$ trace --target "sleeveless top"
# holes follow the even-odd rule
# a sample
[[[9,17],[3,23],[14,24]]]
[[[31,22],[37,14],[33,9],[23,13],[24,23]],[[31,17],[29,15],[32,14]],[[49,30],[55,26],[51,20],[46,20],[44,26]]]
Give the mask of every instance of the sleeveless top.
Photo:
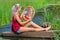
[[[12,19],[12,30],[13,32],[17,32],[20,28],[21,26],[22,28],[22,25],[18,23],[19,22],[15,19],[14,18],[13,16]],[[20,19],[21,21],[21,18],[19,14],[18,16]]]

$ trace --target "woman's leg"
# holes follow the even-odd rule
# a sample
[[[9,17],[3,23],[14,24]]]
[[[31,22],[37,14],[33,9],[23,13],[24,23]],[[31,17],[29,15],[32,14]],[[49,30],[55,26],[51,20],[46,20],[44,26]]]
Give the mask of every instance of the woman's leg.
[[[43,28],[44,30],[44,28],[38,25],[31,21],[32,22],[30,22],[32,26],[36,28],[41,28],[39,29]],[[46,28],[45,28],[47,32],[51,27],[51,25],[50,25]]]
[[[31,25],[35,28],[44,28],[42,27],[31,21],[31,22],[28,23],[23,26],[25,27],[29,27]],[[47,30],[51,28],[51,24],[48,28],[47,26]]]
[[[42,27],[38,25],[32,21],[30,22],[33,27],[36,28],[42,28]]]
[[[32,27],[38,30],[40,29],[41,30],[39,31],[44,30],[48,31],[51,27],[51,25],[46,28],[44,28],[31,21],[30,22],[24,25],[23,27],[24,27],[28,28],[31,24],[32,26]],[[28,31],[29,31],[29,30],[28,29]]]
[[[43,28],[32,22],[27,23],[27,24],[20,28],[20,30],[21,32],[28,32],[28,31],[43,31],[43,30],[46,30],[46,31],[50,29],[50,27],[47,27],[47,28]],[[33,28],[30,28],[28,26],[33,25]],[[37,27],[35,27],[36,25]],[[34,27],[35,27],[35,28]]]
[[[25,27],[29,27],[31,25],[35,28],[42,28],[42,27],[38,25],[31,21],[29,22],[23,26]]]
[[[28,27],[32,24],[29,22],[27,23],[22,27]]]
[[[33,28],[21,27],[20,30],[20,32],[24,32],[35,31],[42,31],[46,29],[40,28],[42,29],[38,28]]]

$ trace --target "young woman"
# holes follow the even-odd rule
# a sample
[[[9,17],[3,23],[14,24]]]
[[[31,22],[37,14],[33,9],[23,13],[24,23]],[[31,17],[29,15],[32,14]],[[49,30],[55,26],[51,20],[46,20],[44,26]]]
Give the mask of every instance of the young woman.
[[[42,27],[38,25],[31,21],[33,20],[30,18],[28,18],[30,19],[24,22],[22,22],[22,20],[20,19],[22,19],[20,15],[19,16],[19,12],[21,9],[22,8],[20,4],[17,4],[13,6],[12,9],[12,14],[13,12],[12,19],[12,30],[14,33],[18,33],[31,31],[41,31],[45,30],[46,31],[50,29],[52,27],[50,26],[46,28],[42,28]],[[32,25],[32,28],[28,27],[31,25]],[[31,10],[29,10],[29,13],[31,13]]]

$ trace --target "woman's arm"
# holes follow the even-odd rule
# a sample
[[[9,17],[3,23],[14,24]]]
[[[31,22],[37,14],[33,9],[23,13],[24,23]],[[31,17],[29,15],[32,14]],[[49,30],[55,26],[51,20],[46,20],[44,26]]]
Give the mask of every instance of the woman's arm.
[[[22,22],[20,18],[19,18],[17,13],[15,14],[14,15],[15,19],[17,20],[19,24],[23,25],[29,22],[30,21],[32,20],[28,20],[24,22]]]

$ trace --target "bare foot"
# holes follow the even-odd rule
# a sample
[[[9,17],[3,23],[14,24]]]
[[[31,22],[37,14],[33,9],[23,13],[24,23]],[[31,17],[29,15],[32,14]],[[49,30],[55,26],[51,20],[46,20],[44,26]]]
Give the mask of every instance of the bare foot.
[[[45,27],[45,31],[47,31],[52,27],[50,26],[46,28]]]

